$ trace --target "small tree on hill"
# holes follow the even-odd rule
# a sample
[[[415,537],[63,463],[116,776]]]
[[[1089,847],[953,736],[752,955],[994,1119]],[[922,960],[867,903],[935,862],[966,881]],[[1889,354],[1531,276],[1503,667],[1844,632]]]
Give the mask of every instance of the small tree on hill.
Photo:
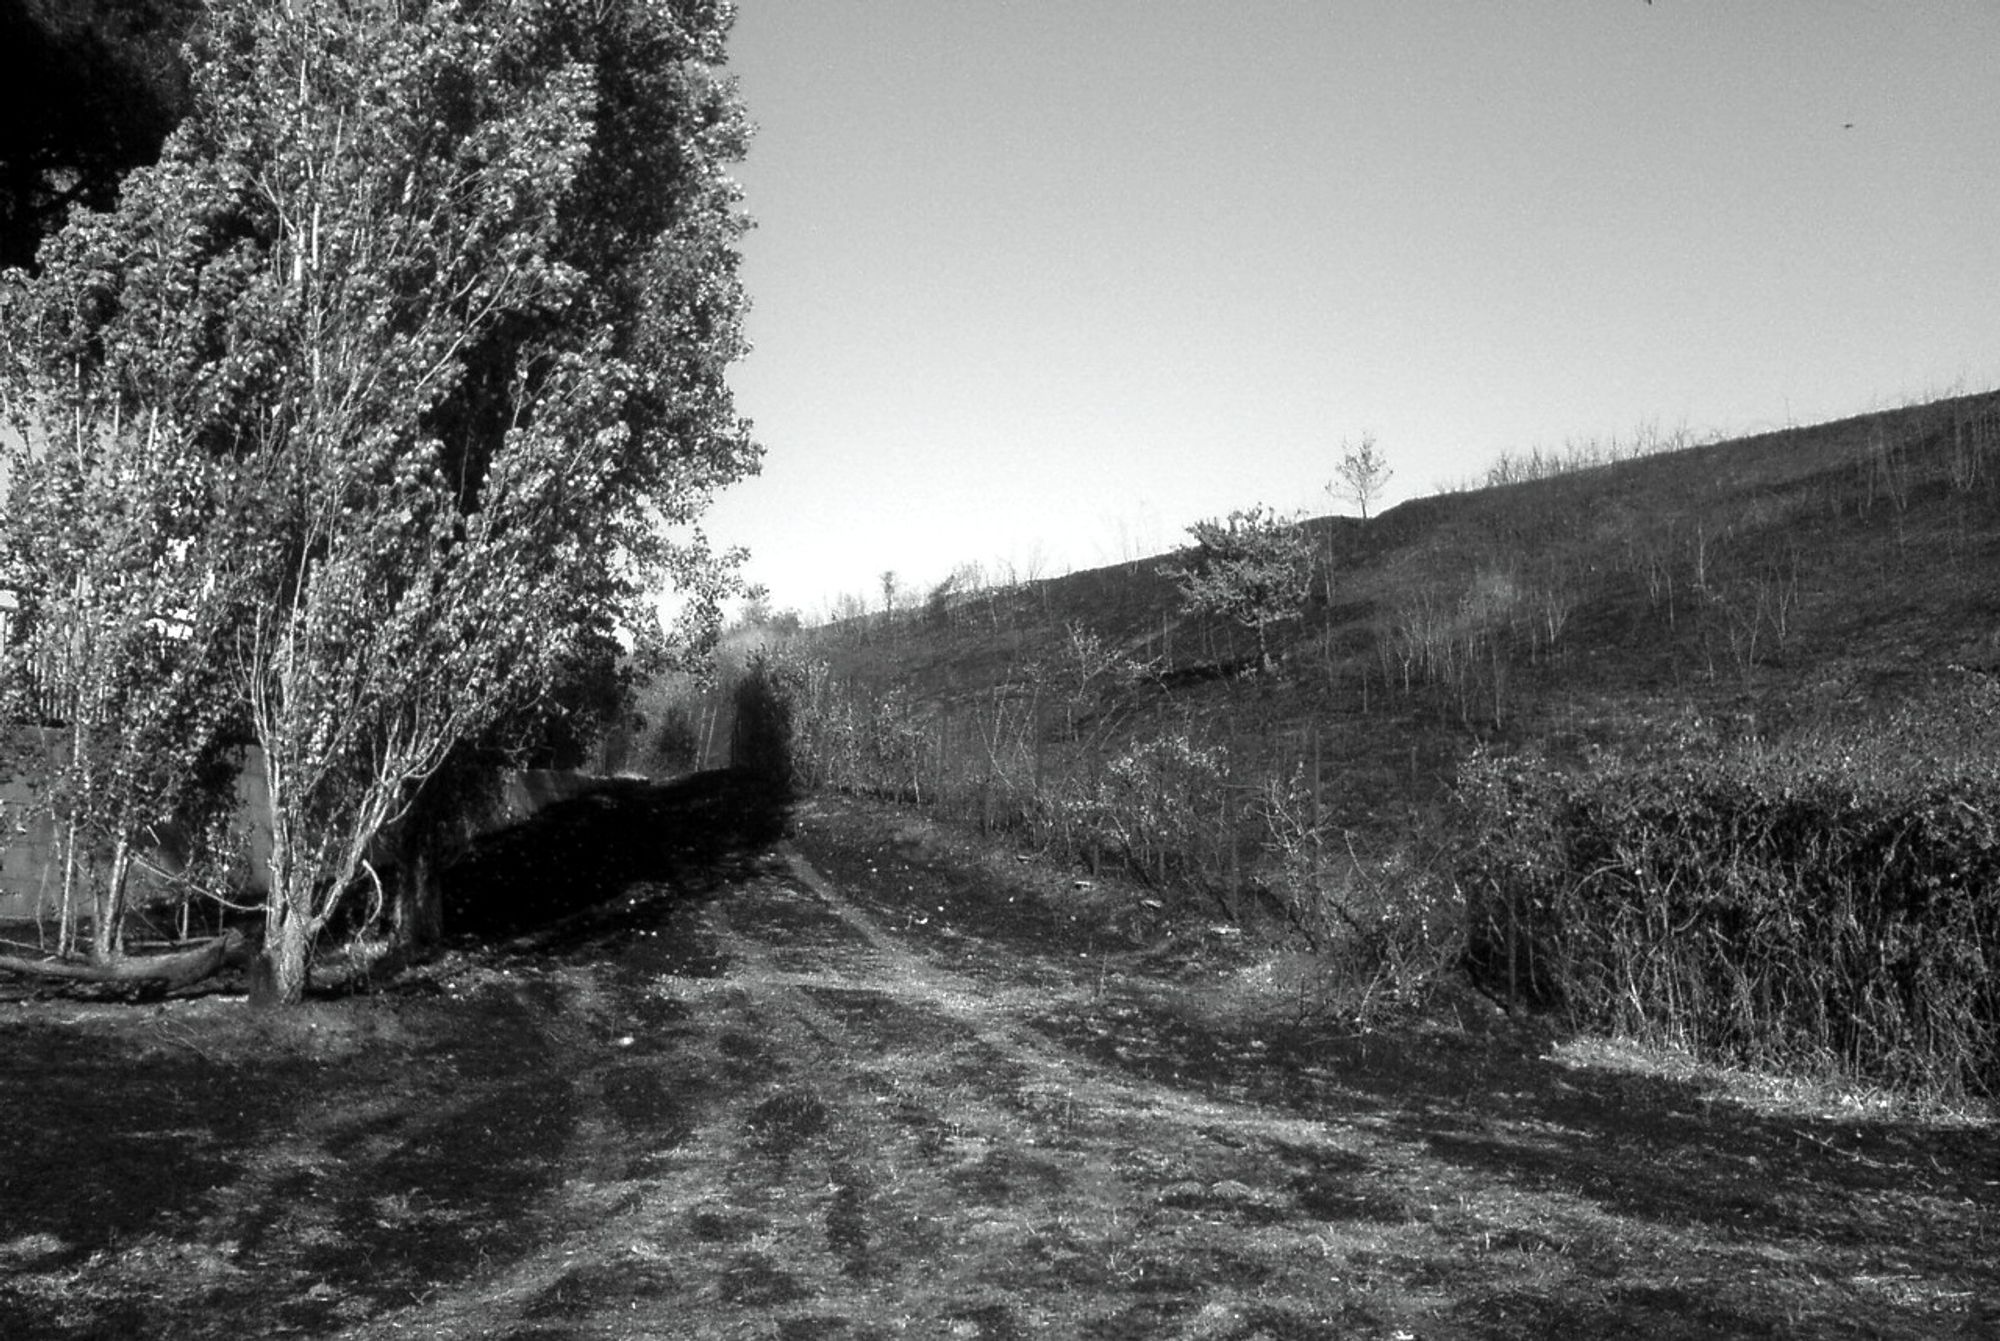
[[[1336,479],[1326,486],[1329,495],[1354,503],[1365,521],[1370,515],[1372,505],[1379,500],[1393,473],[1372,434],[1364,434],[1358,446],[1343,444],[1343,454],[1336,468]]]
[[[1261,506],[1231,512],[1225,521],[1203,520],[1187,529],[1194,542],[1161,571],[1176,582],[1188,613],[1224,615],[1256,633],[1260,668],[1273,669],[1268,634],[1271,625],[1297,618],[1303,612],[1311,591],[1312,551],[1309,536],[1299,524]]]

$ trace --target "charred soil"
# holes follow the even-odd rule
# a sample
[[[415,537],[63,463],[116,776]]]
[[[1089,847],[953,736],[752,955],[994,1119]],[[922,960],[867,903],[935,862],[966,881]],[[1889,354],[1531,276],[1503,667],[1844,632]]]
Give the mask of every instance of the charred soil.
[[[453,885],[463,938],[429,965],[290,1013],[256,1014],[227,994],[130,1007],[45,1001],[0,1005],[0,1334],[12,1338],[378,1337],[1185,1338],[1988,1335],[2000,1320],[2000,1168],[1990,1124],[1777,1086],[1554,1032],[1477,1006],[1360,1035],[1305,1010],[1272,955],[1208,919],[981,844],[906,812],[823,796],[781,811],[715,778],[664,788],[621,784],[493,841]]]

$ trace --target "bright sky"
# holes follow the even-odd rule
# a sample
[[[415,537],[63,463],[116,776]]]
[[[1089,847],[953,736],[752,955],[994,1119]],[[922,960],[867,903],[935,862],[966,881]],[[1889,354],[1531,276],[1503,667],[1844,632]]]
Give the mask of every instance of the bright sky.
[[[743,247],[755,350],[731,380],[768,453],[763,475],[728,491],[709,517],[711,538],[752,548],[751,577],[812,618],[842,591],[879,603],[884,569],[921,588],[967,560],[1049,575],[1171,548],[1191,521],[1258,502],[1316,513],[1340,510],[1323,492],[1343,443],[1373,432],[1395,470],[1390,502],[1476,475],[1501,451],[1641,428],[1750,431],[2000,384],[2000,5],[1987,0],[1078,0],[742,0],[731,60],[760,133],[740,174],[757,227]]]

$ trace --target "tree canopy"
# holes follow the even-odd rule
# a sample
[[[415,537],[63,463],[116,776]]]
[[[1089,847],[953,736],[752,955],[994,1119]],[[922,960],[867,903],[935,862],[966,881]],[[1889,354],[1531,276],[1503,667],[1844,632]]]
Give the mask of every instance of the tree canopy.
[[[1299,524],[1261,506],[1232,511],[1225,520],[1207,519],[1187,528],[1192,541],[1163,571],[1177,582],[1187,611],[1228,617],[1257,635],[1260,667],[1267,670],[1273,665],[1268,638],[1269,626],[1300,616],[1310,595],[1312,560],[1311,540]]]

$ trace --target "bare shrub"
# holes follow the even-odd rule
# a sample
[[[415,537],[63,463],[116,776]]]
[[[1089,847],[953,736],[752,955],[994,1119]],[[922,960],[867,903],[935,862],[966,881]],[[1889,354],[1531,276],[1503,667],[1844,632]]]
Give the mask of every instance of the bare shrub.
[[[1097,848],[1107,849],[1139,877],[1165,887],[1176,870],[1185,877],[1197,875],[1205,866],[1202,836],[1214,831],[1214,817],[1225,812],[1229,757],[1225,747],[1197,745],[1184,731],[1135,743],[1110,760],[1077,805],[1080,837]]]
[[[1261,832],[1265,882],[1293,929],[1309,944],[1315,962],[1301,1011],[1330,1015],[1364,1026],[1421,1005],[1463,959],[1463,912],[1449,878],[1435,862],[1415,859],[1408,848],[1382,859],[1357,855],[1348,836],[1335,830],[1314,793],[1303,764],[1287,776],[1267,778],[1259,792],[1255,809]]]

